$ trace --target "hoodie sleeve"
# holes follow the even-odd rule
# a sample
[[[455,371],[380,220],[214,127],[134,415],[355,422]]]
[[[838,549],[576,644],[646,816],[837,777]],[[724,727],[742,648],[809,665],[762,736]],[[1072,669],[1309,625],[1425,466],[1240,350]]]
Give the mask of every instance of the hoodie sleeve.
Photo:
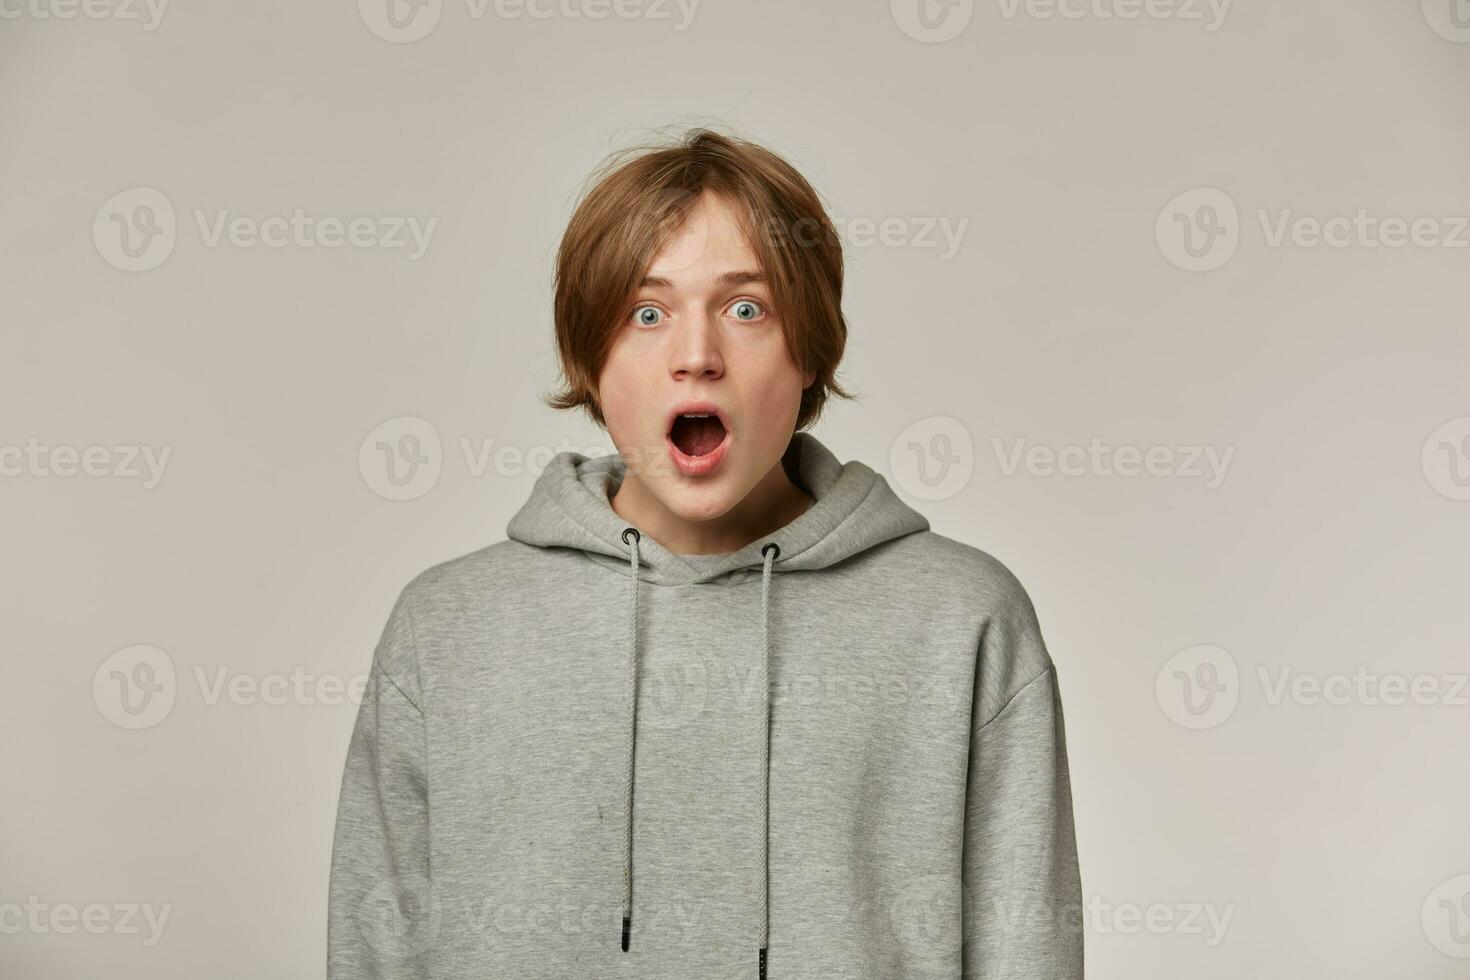
[[[962,869],[964,903],[963,977],[968,978],[1079,980],[1083,977],[1083,911],[1061,700],[1056,671],[1043,642],[1032,605],[1019,584],[1009,578],[1004,601],[986,626],[981,644],[973,706]]]
[[[424,719],[422,714],[410,593],[406,587],[395,603],[375,651],[349,744],[340,790],[330,868],[328,911],[327,980],[364,980],[369,977],[411,980],[428,976],[422,958],[436,931],[439,916],[430,898],[429,834]]]

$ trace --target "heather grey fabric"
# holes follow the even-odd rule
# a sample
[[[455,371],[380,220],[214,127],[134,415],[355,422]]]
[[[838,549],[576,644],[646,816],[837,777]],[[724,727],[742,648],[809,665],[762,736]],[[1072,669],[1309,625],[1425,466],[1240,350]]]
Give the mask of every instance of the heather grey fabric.
[[[795,435],[782,463],[817,501],[793,522],[731,554],[685,557],[628,528],[608,504],[624,473],[621,457],[560,453],[541,476],[500,542],[424,570],[403,588],[386,622],[348,750],[331,855],[328,978],[754,978],[762,945],[774,980],[1082,977],[1081,901],[1059,684],[1027,593],[1005,567],[984,552],[938,534],[867,465],[839,460],[809,432]]]

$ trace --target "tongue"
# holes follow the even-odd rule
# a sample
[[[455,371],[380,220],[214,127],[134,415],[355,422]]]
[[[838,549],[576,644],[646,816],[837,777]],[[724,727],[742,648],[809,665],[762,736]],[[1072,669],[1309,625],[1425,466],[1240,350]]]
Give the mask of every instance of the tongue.
[[[725,438],[725,430],[719,419],[713,416],[702,418],[687,418],[681,416],[676,420],[671,433],[671,438],[681,451],[690,456],[701,456],[713,451]]]

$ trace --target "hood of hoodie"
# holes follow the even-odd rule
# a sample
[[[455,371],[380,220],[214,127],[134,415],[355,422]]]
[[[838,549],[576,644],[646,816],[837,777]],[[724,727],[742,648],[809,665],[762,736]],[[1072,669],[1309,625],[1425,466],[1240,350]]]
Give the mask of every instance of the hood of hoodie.
[[[859,460],[841,461],[810,432],[796,432],[781,459],[790,477],[814,498],[815,503],[789,524],[733,552],[713,555],[678,555],[644,535],[639,543],[640,579],[659,585],[695,584],[741,578],[746,570],[763,566],[762,547],[774,541],[780,548],[773,571],[804,571],[824,568],[884,542],[930,528],[926,518],[903,502],[881,476]],[[529,497],[507,525],[508,537],[536,546],[578,548],[592,558],[631,574],[624,532],[630,526],[609,504],[627,472],[621,454],[590,457],[572,451],[558,454],[536,482]]]
[[[860,461],[841,462],[811,433],[797,432],[780,460],[791,478],[812,496],[815,502],[794,521],[732,553],[693,556],[671,553],[613,511],[610,502],[627,472],[620,453],[592,458],[571,451],[558,454],[535,484],[531,496],[508,525],[508,537],[537,547],[578,549],[591,559],[622,571],[628,578],[629,615],[625,643],[624,711],[626,722],[622,851],[621,950],[628,952],[633,931],[635,872],[634,838],[640,655],[639,584],[646,581],[658,585],[739,584],[754,566],[761,568],[760,639],[756,684],[760,699],[752,721],[760,729],[755,760],[759,814],[756,897],[757,977],[765,978],[770,926],[769,895],[771,702],[770,669],[773,644],[781,655],[794,653],[773,642],[769,626],[774,572],[820,570],[882,543],[929,528],[927,519],[901,501],[882,477]]]

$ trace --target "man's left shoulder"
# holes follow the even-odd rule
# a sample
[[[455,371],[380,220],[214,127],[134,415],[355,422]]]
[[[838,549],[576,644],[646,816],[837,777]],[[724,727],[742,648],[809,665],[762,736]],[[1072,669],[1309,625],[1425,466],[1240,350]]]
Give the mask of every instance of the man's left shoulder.
[[[940,590],[948,601],[962,602],[989,615],[1004,615],[1008,617],[1033,618],[1035,614],[1030,596],[1018,578],[1006,564],[992,554],[978,547],[931,530],[927,530],[908,535],[894,543],[887,559],[891,565],[921,581],[928,587]]]

